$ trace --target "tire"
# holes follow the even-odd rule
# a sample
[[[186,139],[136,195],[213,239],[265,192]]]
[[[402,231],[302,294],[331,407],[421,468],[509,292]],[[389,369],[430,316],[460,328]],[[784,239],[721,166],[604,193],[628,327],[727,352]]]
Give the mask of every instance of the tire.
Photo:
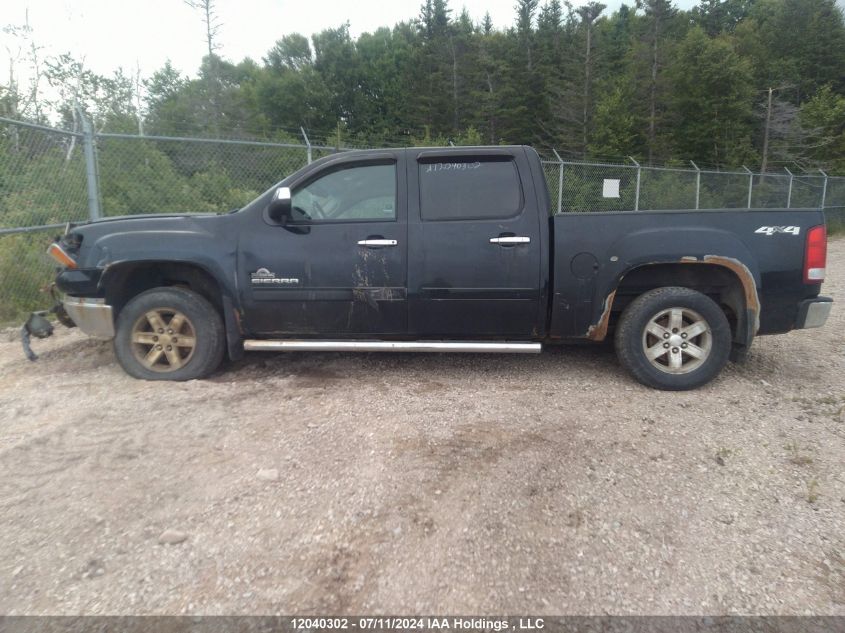
[[[129,375],[141,379],[182,381],[205,377],[219,366],[225,350],[225,332],[220,314],[205,298],[189,290],[176,287],[160,287],[143,292],[128,302],[118,315],[114,345],[115,354],[120,364]]]
[[[731,348],[732,336],[730,326],[724,313],[714,301],[702,293],[684,287],[663,287],[641,294],[624,310],[615,332],[615,347],[620,363],[636,380],[647,386],[664,390],[686,390],[698,388],[715,378],[726,364]]]

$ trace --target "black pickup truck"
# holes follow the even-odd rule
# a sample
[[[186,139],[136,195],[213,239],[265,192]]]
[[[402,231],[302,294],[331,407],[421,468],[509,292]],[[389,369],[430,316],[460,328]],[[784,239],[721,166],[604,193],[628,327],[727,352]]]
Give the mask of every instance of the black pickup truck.
[[[729,358],[740,360],[756,336],[824,325],[833,301],[818,294],[825,274],[826,236],[823,213],[816,209],[774,209],[576,213],[553,214],[538,153],[526,146],[494,147],[417,148],[346,152],[325,157],[294,173],[237,212],[215,215],[192,214],[133,216],[73,225],[48,250],[62,265],[57,277],[67,314],[86,334],[113,339],[117,358],[126,371],[137,378],[183,380],[202,377],[216,370],[225,354],[236,360],[247,350],[286,351],[316,350],[535,353],[544,345],[613,339],[621,362],[638,381],[655,388],[680,390],[698,387],[716,376]]]

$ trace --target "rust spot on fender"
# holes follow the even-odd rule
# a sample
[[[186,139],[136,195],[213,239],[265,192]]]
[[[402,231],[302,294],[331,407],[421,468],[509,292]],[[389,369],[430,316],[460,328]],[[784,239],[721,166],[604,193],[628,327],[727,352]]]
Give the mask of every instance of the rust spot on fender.
[[[755,336],[759,328],[759,322],[760,304],[755,280],[749,269],[740,261],[734,258],[712,255],[705,255],[701,261],[696,263],[713,264],[722,266],[727,268],[734,272],[740,280],[743,287],[746,305],[746,309],[754,311],[754,325],[753,332]]]
[[[590,326],[587,332],[587,338],[596,341],[602,341],[606,336],[608,328],[612,305],[616,292],[615,288],[606,298],[604,304],[603,311],[597,323]]]

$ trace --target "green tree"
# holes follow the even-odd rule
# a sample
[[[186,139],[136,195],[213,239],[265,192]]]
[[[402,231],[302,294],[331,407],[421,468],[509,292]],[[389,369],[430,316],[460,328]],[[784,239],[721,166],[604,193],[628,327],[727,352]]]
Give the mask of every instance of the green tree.
[[[450,11],[446,0],[426,0],[422,6],[417,22],[418,36],[415,59],[418,70],[412,83],[415,93],[416,111],[412,115],[417,125],[428,125],[437,134],[447,134],[454,128],[454,99],[452,58]]]
[[[292,66],[285,63],[272,63],[265,67],[258,75],[255,86],[256,104],[268,121],[271,128],[297,131],[300,126],[308,130],[330,130],[335,124],[338,118],[325,106],[331,97],[321,74],[314,68],[313,61]]]
[[[671,87],[668,103],[668,119],[671,123],[671,134],[673,154],[717,165],[737,165],[752,158],[751,141],[753,126],[752,118],[754,98],[751,65],[734,51],[731,42],[723,37],[710,39],[700,27],[691,29],[675,50],[667,71]]]
[[[265,58],[265,65],[275,72],[280,73],[284,70],[300,71],[312,65],[313,61],[311,48],[308,39],[299,33],[287,34],[276,42]]]
[[[315,53],[315,69],[320,75],[326,86],[330,86],[328,105],[328,111],[335,121],[341,121],[354,128],[356,113],[355,106],[358,99],[357,88],[359,84],[359,66],[354,43],[349,33],[348,23],[337,28],[324,30],[312,36],[312,41]]]
[[[590,142],[589,151],[592,156],[607,160],[617,159],[630,155],[641,155],[644,147],[643,138],[640,133],[643,128],[641,119],[632,110],[630,105],[634,98],[633,89],[629,86],[616,84],[613,88],[606,90],[596,104],[594,116],[595,130]]]
[[[500,135],[513,142],[522,143],[532,143],[540,138],[540,122],[547,119],[547,102],[544,98],[543,77],[537,65],[536,54],[536,37],[535,22],[539,0],[518,0],[515,7],[517,16],[516,27],[508,32],[506,59],[510,60],[504,67],[504,81],[502,85],[502,95],[507,106],[501,110],[499,123]]]
[[[491,144],[497,144],[502,138],[502,124],[507,106],[506,74],[508,65],[506,55],[510,48],[510,43],[504,34],[497,32],[491,32],[478,37],[477,46],[479,83],[475,87],[474,94],[478,107],[478,126],[486,141]]]
[[[690,10],[690,17],[693,24],[702,28],[709,36],[714,37],[723,33],[733,32],[738,24],[747,17],[753,5],[756,0],[701,0],[699,5]]]
[[[664,98],[663,83],[661,73],[664,65],[665,51],[669,23],[677,12],[670,0],[637,0],[637,7],[643,10],[645,16],[644,29],[640,44],[643,50],[641,54],[646,60],[647,70],[646,91],[645,96],[647,112],[647,128],[646,137],[647,159],[650,164],[658,153],[658,129]]]
[[[792,98],[799,104],[814,94],[822,86],[830,84],[835,91],[845,90],[845,25],[842,12],[837,6],[835,0],[758,0],[749,12],[748,19],[742,21],[736,28],[740,52],[753,60],[755,86],[759,88],[792,84],[796,88]]]
[[[803,126],[807,129],[812,152],[809,157],[811,163],[817,166],[826,166],[830,169],[845,173],[845,95],[835,93],[831,86],[825,86],[811,99],[802,106],[800,112],[800,119]]]

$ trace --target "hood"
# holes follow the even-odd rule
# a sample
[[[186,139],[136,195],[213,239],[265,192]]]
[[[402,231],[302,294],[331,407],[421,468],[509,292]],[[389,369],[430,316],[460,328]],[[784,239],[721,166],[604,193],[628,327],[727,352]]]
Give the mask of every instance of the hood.
[[[145,214],[108,217],[90,221],[70,224],[68,234],[74,234],[82,236],[87,240],[117,233],[160,231],[188,231],[203,230],[202,228],[224,216],[212,213],[161,213],[159,214]]]
[[[73,229],[114,222],[174,218],[187,218],[212,217],[219,214],[204,212],[198,212],[194,213],[164,213],[142,214],[115,216],[106,217],[94,220],[74,222],[70,222],[70,228]]]
[[[176,214],[152,214],[109,217],[84,223],[72,224],[67,232],[60,240],[63,247],[76,257],[80,267],[100,266],[123,257],[125,253],[142,249],[153,255],[163,243],[179,244],[196,237],[206,237],[224,232],[231,221],[232,216],[209,213],[180,213]]]

